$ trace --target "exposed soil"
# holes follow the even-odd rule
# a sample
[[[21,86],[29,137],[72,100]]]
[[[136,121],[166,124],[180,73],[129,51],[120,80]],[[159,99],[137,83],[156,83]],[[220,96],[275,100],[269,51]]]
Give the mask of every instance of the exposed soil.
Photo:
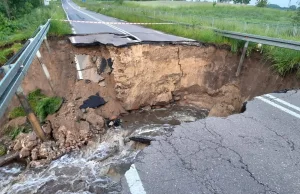
[[[171,103],[210,110],[209,116],[226,116],[240,112],[244,101],[249,100],[255,96],[288,88],[299,88],[300,83],[295,74],[284,78],[272,71],[271,63],[262,59],[259,53],[254,53],[245,60],[241,75],[237,78],[235,74],[240,57],[225,48],[218,48],[212,45],[186,45],[182,44],[174,45],[135,45],[119,48],[108,46],[75,47],[69,43],[67,39],[49,40],[52,51],[50,55],[44,45],[40,49],[43,59],[50,73],[54,91],[53,92],[43,72],[38,60],[35,59],[22,85],[25,93],[40,87],[46,95],[58,95],[65,99],[62,107],[56,114],[49,116],[43,128],[50,140],[44,143],[40,142],[33,133],[19,137],[10,145],[11,150],[20,151],[21,158],[30,156],[30,160],[43,162],[31,162],[32,166],[37,166],[56,158],[72,150],[78,149],[84,145],[88,144],[89,140],[96,134],[104,135],[106,131],[105,123],[116,120],[119,116],[133,110],[160,108]],[[80,110],[79,106],[90,96],[97,93],[104,98],[107,104],[95,109]],[[75,55],[87,55],[87,61],[85,65],[85,69],[81,71],[87,75],[98,74],[90,80],[78,80]],[[14,99],[10,108],[18,104]],[[107,63],[103,67],[103,58]]]

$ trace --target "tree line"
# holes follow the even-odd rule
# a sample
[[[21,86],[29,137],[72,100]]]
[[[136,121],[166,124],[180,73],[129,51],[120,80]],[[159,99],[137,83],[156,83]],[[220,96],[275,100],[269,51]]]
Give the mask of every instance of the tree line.
[[[5,17],[11,20],[19,18],[28,13],[30,13],[31,10],[43,4],[43,0],[1,0],[0,3],[0,17]]]

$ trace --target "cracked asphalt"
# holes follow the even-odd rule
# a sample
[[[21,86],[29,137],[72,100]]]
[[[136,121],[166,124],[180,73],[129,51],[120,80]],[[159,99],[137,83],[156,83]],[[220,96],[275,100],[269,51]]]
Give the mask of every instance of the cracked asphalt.
[[[208,118],[191,123],[187,123],[177,127],[172,133],[167,136],[160,137],[140,153],[134,165],[139,175],[143,188],[147,194],[183,193],[188,194],[212,193],[237,194],[244,193],[251,194],[264,193],[268,194],[277,193],[287,193],[291,194],[300,192],[300,129],[300,119],[286,112],[259,99],[255,99],[247,103],[247,110],[243,113],[230,116],[226,118]],[[282,94],[271,94],[297,107],[292,108],[274,100],[272,102],[300,115],[300,111],[294,109],[300,106],[299,95],[298,91],[292,91]],[[122,180],[123,193],[133,193],[126,181],[126,176]]]

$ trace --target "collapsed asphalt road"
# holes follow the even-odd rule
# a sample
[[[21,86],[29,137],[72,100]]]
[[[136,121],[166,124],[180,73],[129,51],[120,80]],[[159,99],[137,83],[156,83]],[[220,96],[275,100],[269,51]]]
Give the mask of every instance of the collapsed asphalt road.
[[[247,103],[247,110],[243,113],[230,116],[226,118],[208,118],[191,123],[186,123],[176,128],[172,134],[167,137],[161,137],[158,141],[152,142],[152,145],[144,149],[138,157],[136,162],[126,174],[122,181],[124,193],[140,194],[187,193],[193,194],[204,193],[225,193],[230,194],[249,193],[299,193],[300,187],[300,170],[299,166],[300,158],[300,133],[299,129],[300,121],[300,94],[294,91],[282,94],[275,94],[258,97]]]
[[[193,42],[194,40],[163,33],[158,31],[142,27],[142,26],[128,24],[116,25],[111,23],[119,22],[123,23],[123,21],[87,10],[80,7],[74,3],[70,0],[62,0],[63,7],[69,20],[73,21],[69,23],[72,25],[73,34],[81,35],[85,35],[84,37],[80,36],[76,36],[71,38],[71,42],[74,44],[86,44],[96,42],[100,42],[103,44],[112,44],[116,46],[125,45],[129,43],[146,42]],[[94,23],[90,22],[108,22],[104,24]],[[86,35],[91,34],[90,37]]]
[[[161,137],[156,141],[152,141],[150,146],[143,151],[122,179],[122,193],[142,194],[187,193],[226,193],[230,194],[241,193],[299,193],[300,187],[300,172],[299,168],[300,154],[299,150],[300,138],[299,126],[300,122],[300,108],[299,94],[295,91],[281,94],[274,94],[270,96],[258,97],[247,104],[247,110],[243,113],[230,116],[226,118],[209,118],[191,123],[186,123],[176,128],[171,135]],[[160,41],[191,41],[191,40],[161,33],[153,30],[133,25],[112,26],[114,25],[71,22],[74,34],[99,34],[87,36],[76,36],[70,39],[73,44],[86,44],[94,41],[117,46],[135,42]],[[119,20],[86,10],[67,0],[63,0],[63,5],[70,20],[105,22],[119,22]],[[280,97],[276,100],[271,96]]]

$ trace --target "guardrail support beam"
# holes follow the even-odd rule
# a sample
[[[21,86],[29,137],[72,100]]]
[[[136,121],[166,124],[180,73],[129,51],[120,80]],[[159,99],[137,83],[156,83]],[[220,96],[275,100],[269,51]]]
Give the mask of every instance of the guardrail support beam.
[[[46,77],[48,81],[50,87],[53,94],[55,95],[55,92],[53,88],[53,85],[50,74],[47,67],[43,62],[43,61],[40,51],[38,50],[36,54],[37,57],[39,62]]]
[[[249,43],[249,41],[246,41],[246,42],[243,49],[241,58],[240,59],[240,60],[236,74],[236,76],[237,78],[240,74],[244,60],[248,47]]]
[[[26,97],[23,92],[23,90],[20,85],[16,93],[16,95],[20,102],[26,113],[28,119],[32,126],[34,131],[39,138],[43,141],[47,140],[43,130],[42,129],[40,124],[39,121],[36,116],[32,110],[28,101]]]
[[[50,55],[51,51],[49,44],[47,40],[47,37],[45,35],[44,41],[46,45],[46,46],[47,49]]]

